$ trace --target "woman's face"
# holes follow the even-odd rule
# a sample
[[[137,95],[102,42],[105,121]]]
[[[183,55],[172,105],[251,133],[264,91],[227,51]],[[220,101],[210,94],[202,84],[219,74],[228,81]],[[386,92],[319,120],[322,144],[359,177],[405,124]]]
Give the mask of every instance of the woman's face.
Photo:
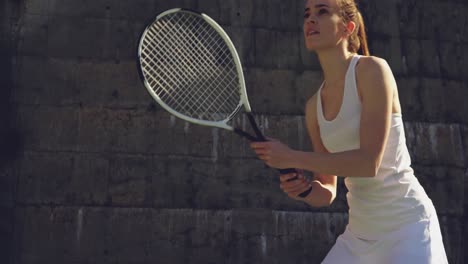
[[[313,51],[335,47],[347,37],[345,24],[339,14],[337,0],[308,0],[306,3],[304,13],[304,24],[303,26],[305,42],[307,49]]]

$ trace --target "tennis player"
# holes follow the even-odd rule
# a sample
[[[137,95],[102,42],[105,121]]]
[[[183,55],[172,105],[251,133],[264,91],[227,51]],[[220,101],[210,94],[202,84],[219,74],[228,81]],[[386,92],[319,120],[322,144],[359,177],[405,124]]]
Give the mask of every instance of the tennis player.
[[[385,60],[369,55],[363,19],[354,0],[308,0],[305,7],[303,28],[306,48],[317,53],[323,72],[324,80],[318,92],[308,100],[305,109],[305,117],[314,152],[304,152],[293,150],[277,140],[250,144],[258,156],[268,165],[275,168],[296,168],[314,172],[314,179],[309,183],[300,172],[298,180],[289,181],[295,174],[280,175],[281,188],[290,197],[316,207],[329,206],[336,197],[337,176],[344,176],[348,190],[349,222],[344,233],[339,236],[335,244],[322,263],[327,264],[445,264],[447,260],[437,216],[434,206],[415,176],[406,144],[401,110],[396,82],[389,66]],[[312,186],[312,193],[303,199],[297,196]]]

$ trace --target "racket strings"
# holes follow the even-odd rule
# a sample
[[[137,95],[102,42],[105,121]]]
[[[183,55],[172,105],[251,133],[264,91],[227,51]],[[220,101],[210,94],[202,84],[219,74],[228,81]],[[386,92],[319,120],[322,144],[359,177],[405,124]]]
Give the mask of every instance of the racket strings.
[[[205,45],[195,45],[195,48],[197,48],[196,53],[201,52],[199,53],[205,52],[206,55],[210,56],[210,60],[206,61],[211,63],[212,65],[206,65],[213,68],[216,72],[212,73],[220,75],[227,73],[220,72],[217,66],[212,64],[217,59],[211,54],[218,52],[223,48],[220,44],[217,38],[217,46],[213,47],[211,52],[207,50]],[[198,44],[202,44],[194,33],[196,28],[200,25],[201,20],[196,21],[182,21],[194,26],[190,27],[187,32],[194,40],[198,40]],[[199,35],[208,34],[205,39],[213,39],[213,37],[217,36],[217,32],[210,27],[203,27]],[[195,109],[195,112],[199,112],[202,108],[208,101],[209,97],[205,97],[205,99],[200,103],[198,108]],[[220,80],[220,86],[225,88],[232,84],[232,78],[230,83],[226,83],[226,78]],[[210,110],[212,106],[216,106],[218,108],[224,104],[216,105],[218,101],[216,97],[208,107]],[[222,66],[230,56],[223,56],[225,57],[221,64]],[[196,56],[193,61],[200,62]],[[224,94],[219,92],[218,96]],[[223,89],[224,92],[228,89]],[[193,86],[196,87],[202,87],[200,86]],[[209,32],[208,29],[212,29]],[[185,46],[184,48],[190,48]],[[185,44],[187,43],[181,42]],[[223,103],[227,101],[225,100]],[[224,44],[224,42],[221,43]],[[232,74],[232,68],[231,71]]]
[[[240,107],[239,78],[232,54],[227,45],[218,32],[200,17],[184,13],[167,16],[157,21],[150,27],[143,42],[141,55],[142,69],[149,84],[157,96],[167,105],[177,111],[188,116],[200,119],[214,121],[224,120]]]
[[[212,27],[206,26],[205,25],[199,33],[200,36],[206,35],[201,39],[199,36],[195,35],[196,31],[204,20],[198,19],[199,20],[194,19],[194,16],[185,17],[186,21],[183,21],[184,24],[191,25],[191,28],[188,28],[187,32],[193,40],[197,41],[199,45],[195,45],[196,51],[198,55],[203,53],[211,58],[205,62],[211,63],[211,65],[207,65],[212,69],[216,71],[211,74],[218,76],[222,76],[222,74],[228,74],[227,72],[223,72],[219,71],[220,68],[213,64],[217,59],[213,55],[220,51],[224,51],[223,55],[224,59],[219,63],[222,65],[226,63],[226,61],[230,59],[230,54],[225,52],[226,50],[222,50],[227,48],[227,46],[221,46],[224,44],[225,45],[224,41],[220,38],[218,34]],[[229,78],[219,79],[219,87],[224,88],[212,102],[212,103],[208,105],[209,110],[213,107],[219,108],[223,106],[229,100],[225,100],[219,104],[218,98],[222,96],[229,98],[224,92],[233,91],[228,89],[235,79],[237,73],[231,67],[229,74],[234,74],[233,78]],[[198,108],[195,109],[195,112],[199,112],[202,110],[206,103],[209,103],[208,99],[213,99],[209,97],[205,97],[205,99],[200,103]],[[209,40],[213,40],[213,42],[203,45],[200,40]],[[211,52],[205,47],[210,46],[212,50]],[[238,105],[232,105],[230,107],[235,107]],[[230,83],[226,83],[227,80]],[[190,48],[186,46],[185,48]],[[194,58],[197,60],[197,57]]]
[[[195,109],[191,108],[193,109],[189,109],[192,111],[199,112],[200,108]],[[197,82],[194,87],[200,87],[200,85],[197,85]],[[201,80],[201,79],[197,77],[198,78],[192,79],[195,80]],[[180,98],[183,99],[187,99],[185,98]],[[224,85],[226,85],[225,82]],[[170,76],[173,77],[175,76]],[[215,102],[217,101],[212,101]],[[188,69],[190,69],[189,67]],[[172,72],[171,70],[170,72]],[[225,101],[226,103],[226,100]]]

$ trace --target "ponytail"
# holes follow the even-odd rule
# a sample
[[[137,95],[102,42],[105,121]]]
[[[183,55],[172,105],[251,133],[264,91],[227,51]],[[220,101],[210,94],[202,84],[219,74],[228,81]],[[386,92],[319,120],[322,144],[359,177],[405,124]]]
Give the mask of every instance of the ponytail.
[[[355,48],[357,53],[358,53],[362,55],[369,56],[370,54],[368,47],[367,39],[367,35],[365,29],[364,21],[362,16],[360,12],[358,10],[357,14],[358,14],[357,20],[358,24],[357,38],[357,42],[358,42]],[[350,45],[351,47],[351,42]]]
[[[342,19],[347,23],[353,21],[356,25],[356,29],[350,37],[349,36],[348,50],[353,53],[357,53],[362,55],[369,56],[370,54],[367,41],[367,35],[365,29],[364,21],[362,16],[354,0],[339,0],[340,6]]]

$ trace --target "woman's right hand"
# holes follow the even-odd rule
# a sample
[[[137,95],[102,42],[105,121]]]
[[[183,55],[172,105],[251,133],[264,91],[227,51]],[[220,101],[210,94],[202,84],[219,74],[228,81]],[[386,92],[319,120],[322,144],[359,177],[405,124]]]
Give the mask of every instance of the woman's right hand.
[[[303,201],[308,197],[304,197],[302,198],[298,195],[306,191],[310,188],[311,188],[311,184],[309,180],[304,177],[303,172],[298,170],[298,172],[280,175],[280,187],[290,198],[301,201]],[[298,178],[294,180],[289,180],[292,179],[297,176]]]

